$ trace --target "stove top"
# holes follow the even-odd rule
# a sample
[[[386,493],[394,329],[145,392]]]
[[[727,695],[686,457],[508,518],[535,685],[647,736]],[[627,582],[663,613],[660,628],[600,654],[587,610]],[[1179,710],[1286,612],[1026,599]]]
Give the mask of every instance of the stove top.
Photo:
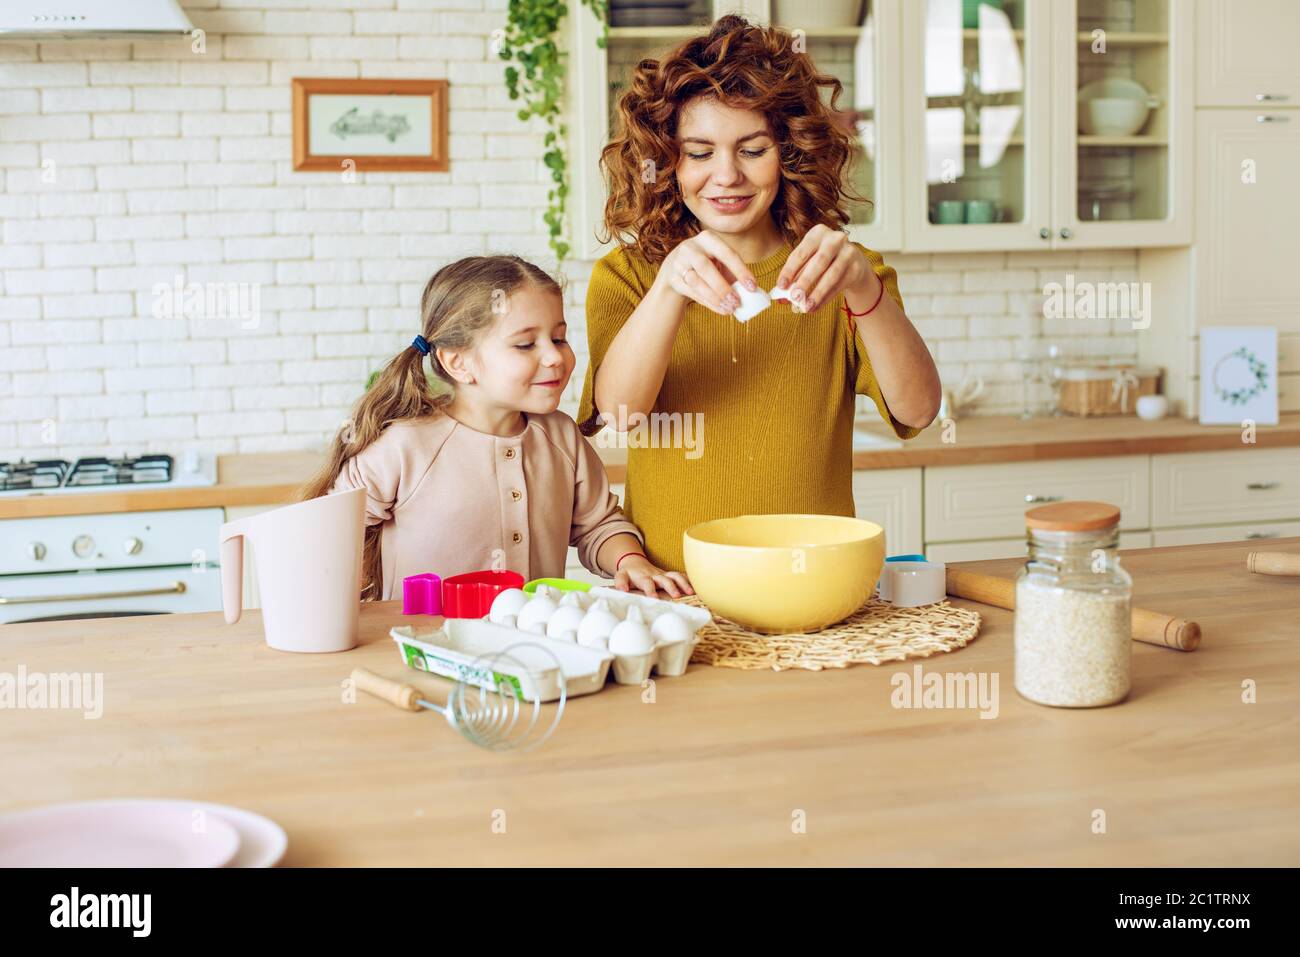
[[[92,491],[105,489],[124,490],[163,485],[178,486],[202,486],[216,484],[215,457],[188,452],[183,457],[179,468],[172,455],[156,454],[120,458],[90,457],[70,461],[62,459],[22,460],[15,463],[0,462],[0,495],[58,494],[63,492]]]
[[[23,490],[41,490],[61,487],[70,469],[70,464],[65,459],[27,461],[21,460],[16,463],[0,463],[0,491]]]

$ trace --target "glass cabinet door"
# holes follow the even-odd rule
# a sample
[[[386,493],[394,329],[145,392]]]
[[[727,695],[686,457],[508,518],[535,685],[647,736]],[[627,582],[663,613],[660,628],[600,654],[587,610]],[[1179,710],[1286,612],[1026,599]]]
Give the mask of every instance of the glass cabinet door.
[[[1062,90],[1057,139],[1060,160],[1056,163],[1057,245],[1137,245],[1190,241],[1190,217],[1183,212],[1191,188],[1184,137],[1190,136],[1193,47],[1191,43],[1189,4],[1160,0],[1068,0],[1057,6],[1058,87]]]
[[[909,204],[905,239],[909,249],[1039,248],[1051,242],[1049,169],[1051,73],[1049,66],[1051,3],[1046,0],[909,0],[904,9],[904,132]]]

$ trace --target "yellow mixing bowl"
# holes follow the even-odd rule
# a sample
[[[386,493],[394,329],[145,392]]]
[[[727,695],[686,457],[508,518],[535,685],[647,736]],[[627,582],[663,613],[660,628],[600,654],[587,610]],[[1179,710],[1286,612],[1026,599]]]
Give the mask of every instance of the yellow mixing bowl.
[[[841,516],[785,514],[739,516],[699,523],[684,531],[684,561],[692,586],[711,611],[761,634],[796,633],[817,630],[842,620],[863,605],[871,595],[885,561],[884,528],[872,522]]]

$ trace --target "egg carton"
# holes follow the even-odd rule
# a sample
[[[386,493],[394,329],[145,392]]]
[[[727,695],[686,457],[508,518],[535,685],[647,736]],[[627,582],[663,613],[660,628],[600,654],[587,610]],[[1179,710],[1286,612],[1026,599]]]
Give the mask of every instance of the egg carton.
[[[418,632],[411,626],[396,626],[389,631],[407,666],[490,690],[512,688],[517,696],[527,701],[549,702],[559,699],[562,687],[567,698],[598,692],[605,685],[614,657],[608,652],[492,623],[484,619],[446,619],[441,628]]]
[[[694,647],[699,643],[699,629],[712,620],[711,614],[704,609],[601,586],[595,586],[575,597],[582,608],[588,611],[599,600],[604,599],[616,619],[625,621],[631,608],[637,608],[648,630],[653,628],[657,619],[664,615],[671,615],[684,623],[687,637],[677,640],[658,639],[648,652],[634,654],[611,651],[614,656],[613,669],[615,683],[639,686],[653,671],[662,677],[678,677],[686,672]],[[515,626],[514,616],[509,616],[499,622]],[[525,634],[538,634],[525,625],[518,630]],[[574,600],[569,592],[560,598]],[[559,639],[548,629],[547,635]]]

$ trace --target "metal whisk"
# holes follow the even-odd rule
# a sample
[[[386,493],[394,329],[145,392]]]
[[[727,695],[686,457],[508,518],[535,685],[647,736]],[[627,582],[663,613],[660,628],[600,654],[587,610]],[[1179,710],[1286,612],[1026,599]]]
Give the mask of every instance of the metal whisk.
[[[530,750],[539,746],[551,736],[561,719],[567,698],[559,662],[548,648],[532,642],[522,642],[475,660],[470,673],[496,677],[503,671],[507,675],[526,673],[528,669],[508,653],[516,648],[530,648],[550,658],[561,676],[554,716],[536,739],[541,713],[541,698],[534,693],[530,715],[521,724],[529,699],[515,681],[498,679],[492,686],[456,681],[446,705],[435,704],[423,697],[424,692],[411,685],[384,678],[362,668],[353,669],[352,678],[357,688],[408,711],[429,710],[442,714],[451,726],[466,739],[483,748],[495,751]],[[497,667],[504,658],[511,666],[504,669]]]

